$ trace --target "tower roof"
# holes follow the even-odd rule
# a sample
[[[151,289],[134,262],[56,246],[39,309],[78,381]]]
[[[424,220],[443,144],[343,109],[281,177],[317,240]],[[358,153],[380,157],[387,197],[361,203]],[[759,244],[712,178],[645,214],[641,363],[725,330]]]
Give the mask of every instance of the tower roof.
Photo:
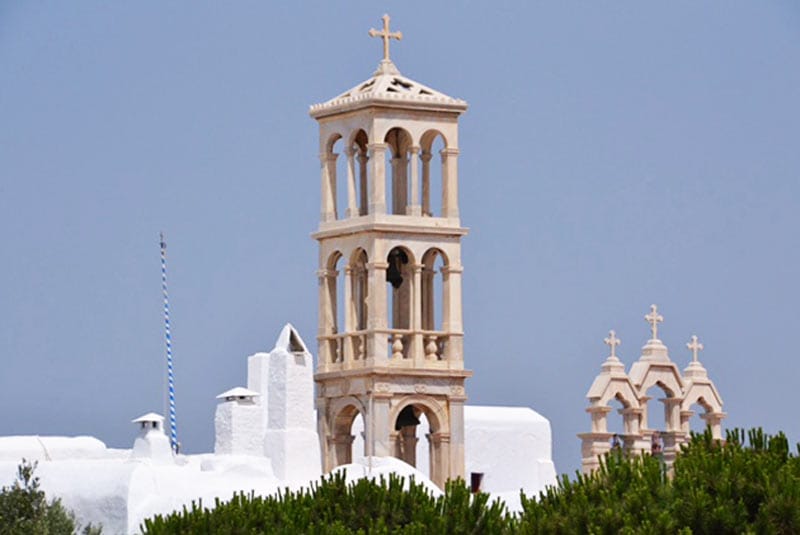
[[[336,97],[323,103],[312,105],[308,113],[315,118],[376,105],[391,107],[413,108],[445,111],[464,112],[467,108],[466,101],[449,96],[402,75],[391,60],[385,59],[379,63],[378,68],[371,77]]]

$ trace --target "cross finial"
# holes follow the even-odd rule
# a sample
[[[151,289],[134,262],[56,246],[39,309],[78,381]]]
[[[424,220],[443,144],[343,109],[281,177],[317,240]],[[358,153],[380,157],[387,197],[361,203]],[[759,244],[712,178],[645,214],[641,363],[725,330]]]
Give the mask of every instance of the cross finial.
[[[663,316],[658,313],[656,304],[652,304],[650,313],[644,316],[645,320],[651,325],[652,340],[658,340],[658,323],[663,322]]]
[[[687,345],[687,348],[691,350],[693,354],[693,362],[698,362],[698,352],[704,349],[703,344],[698,341],[698,337],[696,335],[692,335],[691,340]]]
[[[382,18],[383,24],[383,29],[380,31],[373,29],[368,30],[371,37],[380,37],[383,41],[383,61],[390,61],[389,50],[389,43],[390,39],[402,40],[402,32],[397,32],[391,33],[389,29],[390,18],[388,14],[384,14]]]
[[[611,352],[610,356],[613,358],[616,358],[616,347],[621,344],[621,339],[617,338],[614,330],[610,330],[608,337],[604,339],[604,343],[610,347]]]

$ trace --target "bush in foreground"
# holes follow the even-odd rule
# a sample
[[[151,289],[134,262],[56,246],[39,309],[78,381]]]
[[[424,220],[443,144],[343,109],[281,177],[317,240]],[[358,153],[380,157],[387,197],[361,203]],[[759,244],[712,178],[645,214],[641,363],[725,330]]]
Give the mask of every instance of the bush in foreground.
[[[487,494],[472,495],[462,481],[449,482],[442,497],[434,498],[412,480],[405,491],[401,478],[393,477],[379,484],[365,479],[348,485],[341,474],[328,477],[308,489],[267,497],[239,494],[227,503],[217,501],[212,511],[196,503],[180,512],[147,520],[142,528],[146,534],[321,533],[401,533],[418,534],[439,533],[624,534],[643,533],[666,534],[728,534],[751,533],[789,534],[800,533],[800,456],[791,453],[785,435],[768,436],[760,430],[749,431],[746,442],[743,430],[733,430],[722,443],[712,438],[710,432],[693,436],[676,460],[673,477],[668,477],[660,460],[649,455],[629,459],[617,452],[605,458],[600,470],[588,476],[578,475],[574,481],[564,476],[557,486],[535,498],[522,496],[523,511],[517,515],[508,514],[503,504],[489,501]]]
[[[44,493],[39,486],[39,479],[33,475],[37,464],[24,461],[18,468],[17,480],[10,486],[0,488],[0,535],[72,535],[76,530],[76,524],[73,514],[64,508],[58,498],[48,502]],[[101,529],[88,524],[84,529],[82,533],[89,535],[96,535],[100,533]]]

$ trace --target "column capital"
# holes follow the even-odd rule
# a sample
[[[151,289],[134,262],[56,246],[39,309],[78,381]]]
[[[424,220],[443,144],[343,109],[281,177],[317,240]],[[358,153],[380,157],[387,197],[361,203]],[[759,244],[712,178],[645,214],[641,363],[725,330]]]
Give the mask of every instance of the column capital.
[[[368,143],[367,145],[367,149],[371,151],[374,150],[385,150],[389,147],[387,143]]]
[[[459,274],[463,273],[464,269],[463,266],[459,265],[455,265],[451,266],[443,266],[440,271],[444,274],[448,274],[452,273]]]
[[[323,278],[335,278],[340,273],[336,270],[325,269],[321,269],[316,272],[318,278],[322,279]]]
[[[384,270],[388,269],[389,265],[387,262],[369,262],[365,264],[365,265],[368,270]]]
[[[420,159],[425,163],[426,163],[430,162],[433,156],[431,152],[427,150],[423,150],[420,155]]]
[[[343,151],[344,154],[349,158],[353,157],[356,151],[351,147],[346,147]]]
[[[335,162],[336,161],[338,157],[338,153],[326,152],[322,153],[320,153],[319,156],[321,163]]]
[[[439,151],[440,155],[445,156],[457,156],[460,152],[458,148],[443,148],[443,149]]]
[[[421,150],[419,146],[412,146],[408,148],[409,153],[414,154],[419,154]]]

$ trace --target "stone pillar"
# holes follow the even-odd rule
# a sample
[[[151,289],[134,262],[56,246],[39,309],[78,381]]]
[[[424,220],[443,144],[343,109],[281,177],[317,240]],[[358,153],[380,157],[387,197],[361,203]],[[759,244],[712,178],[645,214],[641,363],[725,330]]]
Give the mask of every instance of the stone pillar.
[[[461,282],[463,270],[462,266],[444,266],[442,270],[443,282],[443,315],[443,329],[448,335],[445,358],[452,362],[463,362],[463,340],[462,303]]]
[[[352,445],[355,438],[354,435],[336,435],[328,438],[329,449],[333,453],[329,468],[327,465],[325,468],[326,473],[338,466],[345,464],[350,464],[352,461]]]
[[[701,416],[707,425],[711,427],[712,435],[713,439],[722,440],[721,423],[727,414],[723,413],[707,413]]]
[[[394,452],[391,435],[394,431],[394,422],[390,422],[390,408],[391,394],[386,383],[375,383],[371,394],[369,414],[365,419],[366,433],[365,451],[371,456],[392,456]]]
[[[452,148],[445,148],[440,152],[442,159],[442,185],[443,189],[442,196],[442,216],[448,218],[459,218],[458,195],[458,175],[457,158],[459,153],[458,149]]]
[[[611,408],[607,406],[591,406],[585,410],[591,415],[591,433],[607,433],[607,415],[611,412]]]
[[[385,185],[386,181],[385,164],[385,152],[388,146],[384,143],[374,143],[368,145],[372,167],[372,171],[370,175],[370,192],[369,213],[374,214],[386,214],[386,202]]]
[[[359,215],[359,210],[357,205],[356,190],[355,165],[354,158],[355,152],[351,147],[344,150],[347,158],[347,171],[348,205],[346,212],[346,218],[355,217]]]
[[[591,432],[593,433],[583,433],[578,435],[582,442],[581,452],[582,458],[582,472],[587,475],[600,467],[600,458],[611,450],[610,440],[613,434],[605,432],[601,433]]]
[[[404,153],[393,157],[391,161],[392,167],[392,205],[391,214],[406,214],[408,205],[407,198],[408,185],[407,184],[407,176],[408,160]]]
[[[432,216],[430,198],[430,162],[432,158],[432,154],[428,150],[423,150],[420,158],[422,162],[422,205],[421,210],[423,216]]]
[[[347,334],[353,333],[354,328],[354,318],[355,314],[352,287],[353,289],[353,278],[352,274],[353,270],[350,265],[345,265],[344,302],[344,320],[345,324],[342,333]],[[343,358],[346,367],[352,366],[353,362],[353,354],[352,339],[349,337],[343,337],[340,342],[342,350]]]
[[[409,149],[410,154],[411,176],[411,195],[407,209],[406,214],[414,216],[421,216],[420,195],[419,172],[419,155],[420,147],[414,146]]]
[[[671,397],[669,398],[664,398],[659,401],[664,402],[666,431],[681,431],[680,418],[680,412],[681,398]]]
[[[450,434],[445,432],[434,432],[427,435],[429,441],[431,465],[431,480],[438,486],[443,489],[451,471],[450,463],[451,459],[450,442]]]
[[[329,364],[333,362],[336,353],[332,351],[332,343],[327,337],[335,333],[336,321],[336,281],[337,271],[325,269],[321,269],[317,271],[320,308],[318,318],[318,334],[319,342],[318,369],[323,370],[328,368]]]
[[[680,430],[688,436],[691,432],[691,428],[690,421],[695,412],[691,410],[681,410],[679,414],[680,414]]]
[[[450,443],[450,455],[449,478],[453,479],[460,477],[466,480],[465,466],[464,404],[466,400],[466,396],[462,394],[452,394],[449,399],[449,403],[450,409],[449,413]],[[463,387],[451,387],[461,392],[463,392]]]
[[[366,355],[370,365],[387,365],[387,320],[386,316],[387,306],[386,271],[389,263],[383,262],[370,262],[366,264],[368,272],[368,290],[367,294],[368,306],[368,316],[367,329],[370,331],[367,336],[367,348]]]
[[[366,215],[368,211],[369,200],[368,195],[368,181],[367,164],[370,156],[363,152],[359,152],[358,160],[359,162],[359,192],[360,196],[359,203],[359,215]]]
[[[412,292],[412,313],[411,324],[412,334],[410,342],[410,353],[417,366],[421,366],[424,361],[423,337],[420,331],[422,330],[422,311],[423,307],[422,280],[423,264],[414,264],[412,267],[413,271]]]

